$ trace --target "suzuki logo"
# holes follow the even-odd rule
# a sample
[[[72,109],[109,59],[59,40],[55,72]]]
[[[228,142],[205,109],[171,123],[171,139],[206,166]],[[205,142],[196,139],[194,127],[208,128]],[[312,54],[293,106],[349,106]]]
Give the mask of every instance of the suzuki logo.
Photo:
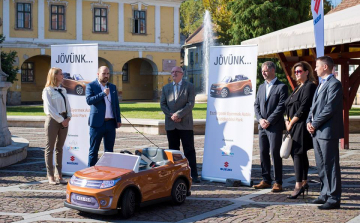
[[[321,1],[322,0],[314,0],[315,2],[314,7],[314,11],[318,14],[319,9]]]
[[[71,161],[74,161],[75,159],[74,155],[73,157],[72,155],[70,158]]]
[[[228,167],[229,165],[228,161],[227,163],[226,161],[224,164],[225,167]]]

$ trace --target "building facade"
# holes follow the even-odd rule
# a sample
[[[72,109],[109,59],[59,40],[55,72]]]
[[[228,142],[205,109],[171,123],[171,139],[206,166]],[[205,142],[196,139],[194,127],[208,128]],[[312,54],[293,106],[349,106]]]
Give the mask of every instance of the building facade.
[[[150,1],[114,0],[103,1],[99,0],[0,0],[0,31],[6,38],[2,45],[2,50],[6,52],[13,51],[17,52],[18,57],[14,66],[19,67],[19,71],[17,77],[18,81],[13,84],[8,95],[8,103],[13,104],[36,102],[41,102],[41,93],[46,81],[47,73],[51,65],[51,45],[68,44],[99,43],[99,66],[105,65],[109,67],[112,75],[111,82],[118,86],[119,98],[123,100],[154,100],[158,99],[163,86],[170,82],[170,73],[172,66],[180,66],[180,21],[179,10],[182,0],[154,0]]]

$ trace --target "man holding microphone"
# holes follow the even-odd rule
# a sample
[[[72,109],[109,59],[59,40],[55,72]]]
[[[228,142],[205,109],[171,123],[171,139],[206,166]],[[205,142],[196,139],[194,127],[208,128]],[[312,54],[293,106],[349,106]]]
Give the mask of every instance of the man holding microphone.
[[[110,77],[110,73],[108,67],[102,65],[98,70],[98,78],[86,86],[86,100],[88,105],[90,105],[90,114],[88,123],[90,127],[90,145],[88,166],[94,166],[97,162],[99,147],[102,139],[104,139],[104,152],[113,152],[116,134],[116,128],[119,128],[121,125],[120,110],[116,86],[108,82]]]

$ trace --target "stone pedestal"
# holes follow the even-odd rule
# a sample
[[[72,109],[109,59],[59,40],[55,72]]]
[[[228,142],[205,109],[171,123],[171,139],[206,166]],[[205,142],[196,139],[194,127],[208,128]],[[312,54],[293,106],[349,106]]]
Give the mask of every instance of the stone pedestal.
[[[5,147],[11,144],[11,134],[8,128],[7,120],[6,107],[6,101],[7,91],[11,84],[10,82],[4,82],[0,81],[0,147]]]
[[[195,97],[195,102],[200,103],[206,103],[207,101],[208,95],[204,94],[197,94]]]

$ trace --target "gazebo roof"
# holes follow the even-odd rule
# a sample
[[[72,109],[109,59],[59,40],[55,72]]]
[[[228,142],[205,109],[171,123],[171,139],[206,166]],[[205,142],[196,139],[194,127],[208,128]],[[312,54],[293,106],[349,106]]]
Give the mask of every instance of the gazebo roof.
[[[313,20],[308,21],[274,32],[255,38],[244,41],[240,44],[244,45],[255,44],[259,45],[258,51],[258,55],[261,56],[269,55],[278,53],[304,49],[315,48],[315,40],[314,35]],[[325,46],[331,46],[341,44],[360,42],[360,4],[346,9],[326,15],[324,19],[325,24],[324,25]]]

